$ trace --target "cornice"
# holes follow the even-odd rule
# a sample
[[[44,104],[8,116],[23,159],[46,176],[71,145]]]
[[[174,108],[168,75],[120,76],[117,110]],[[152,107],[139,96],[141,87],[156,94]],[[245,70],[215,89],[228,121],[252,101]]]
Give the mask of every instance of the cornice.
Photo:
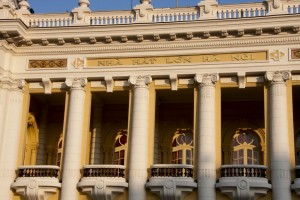
[[[273,44],[292,43],[299,41],[299,21],[300,15],[278,15],[276,16],[270,16],[251,18],[223,19],[204,20],[181,22],[157,23],[114,25],[90,26],[77,26],[46,28],[29,28],[20,20],[0,20],[0,25],[1,29],[0,36],[0,45],[15,54],[47,54],[74,53],[78,52],[83,53],[130,51],[136,51],[164,49],[201,48],[236,46],[251,45],[265,45],[269,43]]]
[[[115,53],[127,51],[127,52],[146,51],[168,50],[189,49],[197,48],[198,49],[219,47],[220,48],[228,48],[239,47],[248,46],[246,47],[255,46],[277,45],[284,44],[294,44],[300,42],[300,35],[299,34],[295,35],[289,35],[265,36],[246,38],[238,38],[216,39],[208,39],[210,40],[201,39],[185,41],[168,41],[156,43],[154,42],[134,44],[124,44],[108,45],[104,44],[90,45],[77,45],[79,46],[71,45],[46,47],[42,48],[37,46],[36,48],[26,46],[22,47],[18,47],[10,45],[6,43],[0,43],[0,47],[2,46],[6,49],[11,51],[15,54],[31,54],[35,55],[54,54],[74,54],[72,53],[91,54],[100,52],[103,53],[108,53],[115,52]]]

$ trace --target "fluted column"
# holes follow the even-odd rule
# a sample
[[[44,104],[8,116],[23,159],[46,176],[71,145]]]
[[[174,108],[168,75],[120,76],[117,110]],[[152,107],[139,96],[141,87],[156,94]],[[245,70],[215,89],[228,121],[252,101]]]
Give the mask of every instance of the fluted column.
[[[91,142],[91,149],[90,160],[90,164],[94,165],[95,164],[101,164],[101,155],[100,157],[101,151],[101,131],[102,113],[102,105],[101,105],[94,107],[94,113],[93,126]]]
[[[46,139],[47,121],[48,107],[46,106],[42,108],[41,113],[41,118],[39,130],[39,140],[37,156],[36,164],[39,165],[44,165],[46,164],[45,159],[45,155],[46,145],[45,147]]]
[[[79,182],[80,177],[81,161],[83,130],[84,111],[85,97],[85,91],[86,79],[74,79],[72,80],[67,80],[66,83],[70,88],[70,98],[68,112],[67,128],[65,138],[64,153],[63,160],[62,179],[61,200],[74,200],[78,199],[77,183]]]
[[[15,171],[17,168],[17,163],[19,148],[21,124],[22,119],[24,86],[25,86],[25,81],[21,80],[17,81],[10,80],[6,84],[9,88],[7,101],[6,108],[5,118],[3,126],[3,141],[4,141],[1,153],[0,176],[0,199],[10,200],[13,198],[13,194],[9,186],[14,182],[15,176]]]
[[[215,83],[218,79],[218,74],[206,74],[204,75],[196,75],[195,80],[198,84],[198,100],[197,105],[198,109],[197,112],[198,116],[196,121],[197,131],[196,135],[198,146],[198,161],[197,165],[198,171],[197,175],[198,187],[198,200],[215,200],[216,198],[215,190],[216,176],[216,147],[215,138],[216,132],[215,123],[216,119],[215,108]]]
[[[290,171],[290,149],[288,127],[287,99],[286,81],[291,77],[290,72],[283,71],[285,72],[266,72],[266,78],[270,83],[270,94],[269,98],[270,108],[270,121],[269,119],[270,127],[270,140],[271,162],[271,168],[272,190],[272,198],[275,200],[291,200],[291,191],[290,186],[291,182]]]
[[[2,148],[4,141],[4,133],[3,129],[5,116],[6,111],[7,97],[7,96],[9,89],[8,85],[4,83],[3,84],[1,80],[0,85],[0,153],[1,151],[2,153]],[[1,152],[0,154],[0,162],[2,157],[1,154]]]
[[[148,85],[151,81],[151,76],[139,76],[137,77],[130,77],[129,82],[134,85],[133,90],[133,96],[131,125],[130,140],[130,146],[129,175],[129,199],[137,199],[141,200],[146,199],[146,194],[145,185],[147,181],[148,150],[148,127],[149,95],[149,90]]]

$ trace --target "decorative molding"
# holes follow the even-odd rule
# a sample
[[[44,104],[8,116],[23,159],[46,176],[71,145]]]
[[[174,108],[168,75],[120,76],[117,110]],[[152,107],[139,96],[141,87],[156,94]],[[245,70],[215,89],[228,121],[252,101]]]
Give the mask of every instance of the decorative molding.
[[[270,52],[270,59],[271,59],[275,61],[279,61],[286,55],[284,53],[279,50],[274,50],[276,51]]]
[[[48,78],[42,78],[43,86],[44,86],[44,90],[45,94],[51,94],[52,84],[51,80]]]
[[[243,199],[256,199],[261,196],[266,195],[267,193],[271,188],[271,184],[268,183],[268,179],[264,178],[242,177],[222,177],[216,185],[216,187],[220,189],[221,193],[225,194],[234,200]]]
[[[291,59],[300,59],[300,49],[292,49],[291,52]]]
[[[43,69],[50,68],[48,69],[55,68],[66,68],[67,66],[67,59],[54,59],[52,60],[29,60],[28,67],[30,69],[37,69],[41,68]]]
[[[106,88],[107,92],[112,93],[113,91],[114,84],[114,80],[113,80],[112,76],[105,76],[104,80],[105,78]]]
[[[127,184],[125,178],[107,177],[83,177],[78,184],[78,188],[79,188],[83,191],[81,192],[88,194],[92,200],[100,200],[98,199],[107,200],[111,200],[115,196],[123,193],[126,187],[127,189],[128,185],[128,182]]]
[[[77,69],[84,67],[84,59],[77,58],[76,57],[72,63],[72,64],[76,70]]]
[[[87,79],[85,78],[69,78],[67,79],[66,79],[65,83],[67,87],[68,87],[72,90],[73,89],[84,89],[84,87],[85,87],[87,83]]]
[[[247,87],[246,86],[246,76],[245,72],[239,72],[237,73],[238,77],[238,85],[240,89]]]
[[[267,72],[265,75],[266,80],[270,81],[272,83],[282,83],[291,78],[291,72],[289,71],[278,71],[274,72]]]
[[[147,76],[130,76],[129,80],[128,80],[130,84],[131,84],[137,87],[141,87],[146,86],[150,84],[152,80],[152,77],[149,75],[145,75]]]
[[[215,84],[219,79],[219,75],[217,74],[196,74],[195,79],[195,80],[199,85],[200,86],[214,86]]]
[[[156,44],[150,43],[152,44],[132,45],[124,45],[116,44],[107,46],[99,45],[84,45],[79,48],[77,46],[73,46],[69,45],[64,48],[48,46],[47,48],[33,48],[24,46],[20,47],[15,47],[8,44],[2,44],[2,46],[8,50],[12,50],[14,52],[18,54],[36,54],[49,53],[82,52],[80,53],[89,52],[87,53],[96,52],[100,52],[123,51],[135,51],[156,49],[193,48],[219,47],[238,46],[245,46],[243,45],[252,46],[264,46],[271,43],[274,45],[277,44],[286,44],[291,43],[300,42],[300,36],[282,37],[280,34],[280,38],[265,38],[261,39],[255,38],[242,40],[228,39],[225,41],[213,41],[215,40],[207,41],[195,41],[187,43],[187,42],[174,43]],[[206,32],[208,35],[209,37],[209,32]],[[204,37],[206,35],[204,32]]]
[[[178,79],[177,74],[172,74],[168,76],[170,77],[169,78],[171,83],[171,90],[173,91],[177,91],[178,87]]]

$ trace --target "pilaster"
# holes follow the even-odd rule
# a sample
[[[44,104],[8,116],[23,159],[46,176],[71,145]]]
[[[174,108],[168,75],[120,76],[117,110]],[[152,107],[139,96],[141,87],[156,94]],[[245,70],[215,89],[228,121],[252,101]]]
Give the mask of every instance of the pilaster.
[[[215,125],[216,117],[215,106],[216,108],[215,101],[215,82],[219,80],[218,74],[198,74],[195,76],[195,80],[198,84],[198,108],[198,115],[196,123],[197,129],[196,138],[197,136],[198,152],[197,174],[198,186],[198,199],[212,200],[216,199],[215,189],[216,177],[216,152],[215,148],[216,144],[216,130]]]
[[[39,165],[44,165],[46,164],[45,159],[45,155],[46,145],[45,147],[46,142],[46,138],[47,122],[48,106],[46,106],[42,108],[41,113],[41,118],[39,130],[39,142],[37,156],[36,164]]]
[[[100,158],[101,152],[101,135],[102,109],[102,105],[97,105],[94,109],[93,129],[92,132],[91,149],[90,162],[92,165],[101,164],[101,156]]]
[[[18,148],[20,140],[20,133],[23,108],[23,97],[24,93],[25,81],[23,80],[17,80],[7,79],[4,84],[8,91],[7,95],[6,112],[4,118],[3,129],[0,131],[3,131],[3,141],[5,141],[3,144],[1,154],[0,177],[0,199],[5,199],[9,200],[12,199],[13,194],[10,188],[11,184],[14,182],[15,176],[15,171],[17,168]]]
[[[129,150],[130,154],[129,159],[129,199],[146,199],[146,194],[145,185],[147,181],[148,154],[148,132],[149,114],[148,116],[149,108],[149,85],[151,81],[151,76],[130,76],[129,81],[133,86],[133,97],[131,128],[129,136],[130,136],[130,145]]]
[[[85,86],[88,81],[84,78],[77,78],[73,79],[67,79],[66,84],[70,89],[70,99],[68,113],[67,128],[65,138],[65,144],[63,161],[62,178],[62,182],[61,199],[70,199],[74,200],[78,199],[77,183],[78,183],[80,178],[81,160],[83,132],[84,111],[85,99]]]
[[[290,186],[291,182],[290,171],[290,160],[288,126],[287,99],[287,95],[286,80],[291,79],[291,73],[287,71],[279,71],[275,72],[267,72],[265,77],[270,83],[269,87],[270,91],[270,132],[270,141],[271,163],[271,177],[272,181],[273,195],[272,195],[274,200],[279,200],[283,199],[287,200],[291,199],[291,193]]]

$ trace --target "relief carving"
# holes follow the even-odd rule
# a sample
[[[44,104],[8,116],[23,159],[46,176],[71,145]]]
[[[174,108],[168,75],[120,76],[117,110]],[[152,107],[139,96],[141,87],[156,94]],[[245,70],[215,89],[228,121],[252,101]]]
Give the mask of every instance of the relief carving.
[[[67,59],[56,59],[54,60],[29,60],[29,64],[28,68],[31,69],[40,68],[44,69],[45,68],[66,68],[67,66]]]
[[[295,49],[291,51],[291,58],[294,59],[300,59],[300,49]]]

